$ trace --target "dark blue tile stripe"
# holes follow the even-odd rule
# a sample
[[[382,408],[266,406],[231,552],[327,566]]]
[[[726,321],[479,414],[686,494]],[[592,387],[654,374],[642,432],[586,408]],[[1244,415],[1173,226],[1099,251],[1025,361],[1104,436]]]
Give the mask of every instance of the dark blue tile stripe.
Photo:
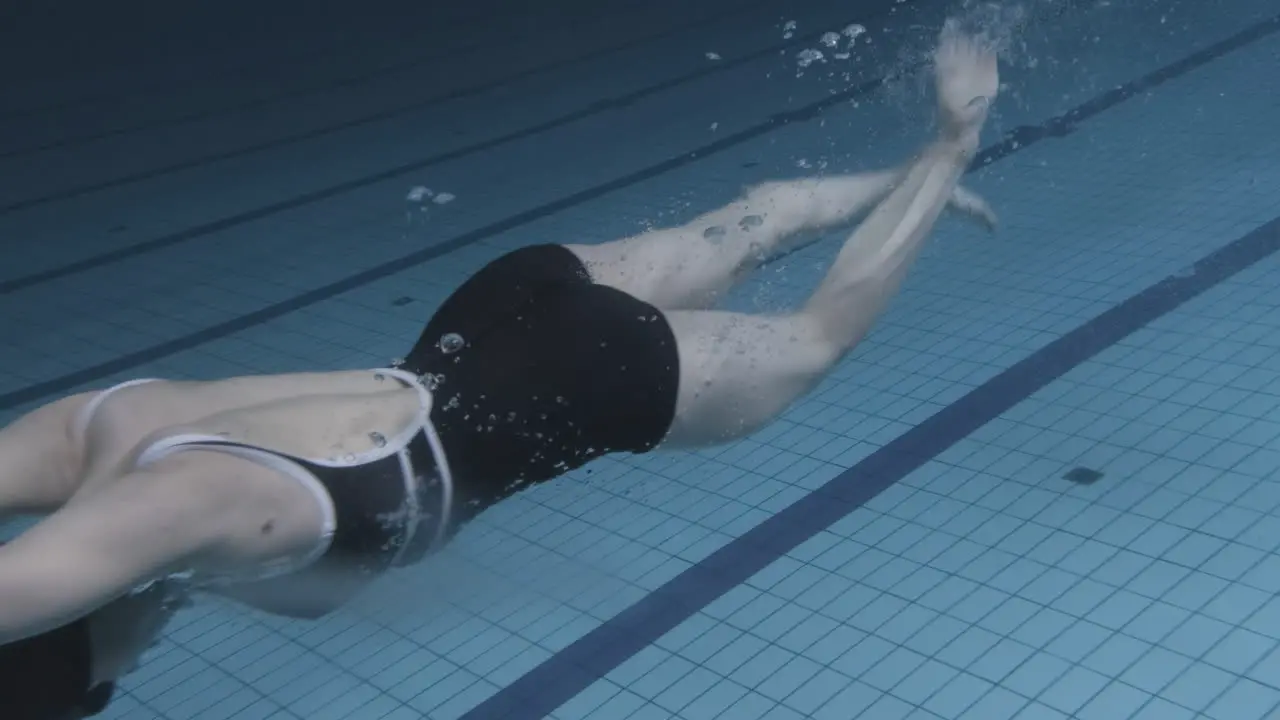
[[[384,121],[461,99],[478,96],[522,80],[572,66],[594,62],[609,55],[644,45],[692,28],[705,27],[754,9],[760,2],[745,5],[679,26],[656,31],[606,48],[522,70],[492,81],[464,87],[343,122],[262,142],[242,146],[103,180],[90,182],[0,205],[0,216],[93,193],[146,181],[209,164],[266,152]],[[745,62],[740,57],[722,65],[712,65],[659,87],[663,89]],[[556,119],[549,127],[556,127],[614,106],[607,100],[586,107],[583,111]],[[432,165],[494,146],[494,140],[468,146],[461,151],[437,156],[428,163]],[[529,129],[503,136],[501,143],[529,135]],[[280,100],[273,98],[268,100],[253,100],[249,107],[261,106]],[[362,78],[332,85],[359,85],[367,79]],[[207,112],[193,118],[214,117],[225,111]],[[101,133],[92,140],[122,133]],[[420,161],[415,169],[427,167]],[[45,148],[58,147],[58,143]]]
[[[463,720],[540,720],[700,610],[996,417],[1120,340],[1280,249],[1280,217],[1200,260],[1186,272],[1162,280],[1038,350],[916,426],[821,487],[729,543],[561,651],[464,715]],[[991,163],[1041,139],[1069,132],[1074,124],[1279,30],[1279,15],[1185,59],[1097,97],[1040,126],[1023,129],[984,153],[979,165]]]
[[[435,259],[449,253],[699,161],[775,131],[791,123],[810,121],[835,105],[870,94],[884,82],[877,78],[794,110],[778,113],[761,123],[646,168],[534,208],[379,265],[362,272],[236,318],[60,377],[0,394],[0,411],[68,392],[73,389],[265,323]],[[0,284],[0,295],[205,235],[364,186],[371,179],[363,178],[309,195],[304,202],[296,198],[91,259]],[[400,167],[379,174],[378,180],[393,177],[414,168]]]
[[[287,99],[329,92],[346,87],[357,86],[385,76],[418,71],[430,64],[487,48],[505,46],[518,36],[508,33],[503,37],[496,37],[452,47],[432,47],[417,33],[429,16],[418,18],[397,11],[397,18],[408,30],[403,38],[390,42],[409,43],[429,47],[426,51],[392,63],[372,67],[352,75],[258,96],[239,103],[162,119],[146,119],[130,125],[65,137],[39,145],[0,150],[0,160],[34,154],[58,148],[65,148],[107,138],[216,118],[227,114],[275,104]],[[278,68],[310,64],[320,55],[328,57],[360,51],[361,44],[371,41],[365,37],[353,46],[345,40],[340,44],[274,58],[255,57],[248,64],[222,66],[195,77],[186,77],[177,85],[170,79],[152,82],[124,90],[116,89],[7,113],[0,109],[0,123],[73,110],[90,111],[87,107],[97,103],[151,96],[181,87],[229,79],[252,72],[261,64],[269,63]],[[627,0],[618,6],[621,11],[629,10],[645,1]],[[606,12],[585,14],[584,21],[593,21]],[[278,5],[272,10],[290,12]],[[6,26],[0,20],[0,30]]]
[[[385,181],[531,137],[601,114],[619,109],[691,82],[815,41],[819,33],[815,32],[725,61],[708,65],[686,74],[628,93],[602,99],[570,113],[499,136],[396,166],[389,169],[164,235],[53,268],[0,282],[0,295],[8,294],[197,239],[305,206],[320,202]],[[747,141],[794,121],[809,119],[805,114],[820,113],[838,102],[862,96],[879,86],[880,80],[858,86],[818,103],[800,108],[796,118],[784,113],[759,126],[730,137],[728,143],[722,142],[700,148],[658,166],[657,173],[643,170],[606,186],[609,190],[580,193],[570,205],[580,204],[619,187],[624,187],[697,161],[701,157]],[[115,185],[115,180],[47,196],[0,205],[0,215]],[[861,10],[855,19],[865,23],[892,11],[896,4],[884,1],[880,6]],[[533,211],[521,225],[565,208],[556,202]],[[459,246],[437,246],[423,252],[434,252],[428,260],[450,251]],[[482,229],[466,245],[502,231]],[[388,264],[426,262],[409,257]],[[145,179],[156,173],[148,173],[126,180],[130,182]],[[446,99],[465,97],[463,90]],[[311,133],[302,139],[321,136],[324,132]],[[237,153],[230,153],[207,161],[232,157]],[[251,150],[267,150],[269,144]]]

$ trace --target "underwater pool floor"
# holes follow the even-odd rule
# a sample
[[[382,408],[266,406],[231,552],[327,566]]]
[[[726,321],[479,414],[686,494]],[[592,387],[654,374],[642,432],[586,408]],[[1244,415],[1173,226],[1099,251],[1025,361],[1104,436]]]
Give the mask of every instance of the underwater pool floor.
[[[817,391],[756,437],[710,451],[609,458],[495,507],[438,557],[383,581],[350,610],[315,624],[274,619],[210,600],[182,613],[103,717],[134,720],[492,718],[928,720],[1249,720],[1280,717],[1280,261],[1280,15],[1261,0],[1204,3],[1074,3],[1053,14],[1038,5],[1017,40],[985,151],[966,181],[991,201],[1003,223],[994,237],[947,219],[878,328]],[[57,395],[137,376],[193,377],[378,365],[404,351],[436,304],[469,273],[509,249],[544,241],[602,242],[709,210],[756,181],[901,163],[929,125],[914,81],[879,82],[948,10],[936,1],[784,4],[706,0],[657,12],[651,3],[509,22],[502,35],[369,18],[364,31],[405,37],[276,62],[261,78],[203,70],[177,85],[158,68],[100,72],[63,93],[89,99],[93,83],[119,83],[118,97],[53,106],[49,86],[20,87],[0,121],[0,311],[0,409],[5,419]],[[763,313],[796,304],[820,277],[842,238],[828,237],[771,263],[734,293],[729,306]],[[868,29],[852,58],[797,67],[796,54],[856,21]]]

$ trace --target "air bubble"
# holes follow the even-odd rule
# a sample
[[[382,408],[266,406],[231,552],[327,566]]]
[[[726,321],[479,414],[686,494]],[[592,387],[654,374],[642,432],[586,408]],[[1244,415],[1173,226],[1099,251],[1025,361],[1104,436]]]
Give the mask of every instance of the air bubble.
[[[704,239],[718,239],[724,237],[726,233],[726,229],[722,226],[717,225],[706,228],[703,233]]]
[[[438,205],[444,205],[453,202],[457,197],[451,193],[443,192],[437,195],[433,198],[433,202]]]
[[[824,62],[825,58],[822,52],[815,49],[806,49],[797,54],[797,62],[800,68],[806,68],[817,62]]]
[[[375,446],[380,448],[385,447],[387,443],[387,439],[382,433],[375,431],[369,433],[369,436]]]
[[[864,25],[854,23],[849,25],[840,32],[851,40],[855,40],[859,36],[867,32],[867,31]]]
[[[745,230],[747,230],[753,227],[760,227],[763,223],[763,216],[754,214],[743,217],[739,222],[739,227]]]
[[[465,341],[463,337],[456,333],[446,333],[440,339],[439,346],[443,353],[448,354],[452,354],[457,352],[465,346]]]

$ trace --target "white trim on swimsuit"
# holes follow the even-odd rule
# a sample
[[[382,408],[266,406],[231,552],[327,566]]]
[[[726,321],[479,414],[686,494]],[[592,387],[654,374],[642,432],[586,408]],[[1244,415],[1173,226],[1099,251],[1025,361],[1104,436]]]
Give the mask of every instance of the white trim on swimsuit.
[[[260,581],[300,571],[320,559],[330,548],[337,525],[337,512],[332,498],[322,483],[307,469],[277,452],[240,443],[229,444],[226,438],[215,435],[190,433],[167,436],[144,448],[137,456],[134,467],[141,468],[184,450],[200,450],[230,454],[279,472],[296,480],[313,495],[322,513],[322,534],[314,547],[299,558],[285,558],[267,562],[258,573],[200,578],[200,584],[222,584]],[[432,545],[438,547],[447,537],[453,502],[453,483],[443,446],[430,419],[433,397],[417,376],[402,370],[392,368],[371,371],[376,375],[390,376],[415,389],[419,397],[419,407],[415,421],[377,448],[332,459],[299,458],[315,465],[335,468],[360,466],[381,460],[398,453],[410,517],[406,521],[406,536],[397,553],[394,564],[411,544],[421,516],[418,491],[406,448],[418,433],[425,433],[439,473],[442,493],[441,517]],[[119,390],[152,382],[158,379],[135,379],[102,390],[82,408],[76,420],[81,437],[85,437],[93,417],[107,398]],[[192,573],[180,573],[177,577],[190,577]]]

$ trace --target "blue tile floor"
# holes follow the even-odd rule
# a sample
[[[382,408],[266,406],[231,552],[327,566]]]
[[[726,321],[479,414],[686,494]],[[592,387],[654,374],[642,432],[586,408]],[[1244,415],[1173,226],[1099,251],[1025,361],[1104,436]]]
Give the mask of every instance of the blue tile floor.
[[[995,204],[1004,226],[994,238],[946,220],[886,318],[821,388],[756,437],[710,451],[610,458],[495,507],[431,562],[387,579],[348,611],[318,623],[286,622],[208,600],[179,616],[105,717],[172,720],[473,718],[999,720],[1249,720],[1280,717],[1280,305],[1280,136],[1280,19],[1263,0],[1120,2],[1030,0],[966,10],[1010,30],[1006,85],[981,163],[967,180]],[[55,67],[14,87],[0,116],[0,325],[0,411],[6,420],[48,397],[133,376],[193,377],[373,365],[401,353],[431,309],[467,274],[507,249],[548,240],[603,241],[692,216],[762,179],[854,170],[901,162],[926,130],[927,98],[915,67],[950,7],[935,0],[700,1],[657,8],[651,3],[502,9],[483,1],[447,11],[413,6],[345,20],[350,37],[335,36],[326,15],[233,23],[238,5],[218,22],[248,38],[220,56],[193,40],[186,63],[148,64],[103,42],[111,61],[76,70]],[[822,274],[841,238],[829,237],[770,264],[731,298],[733,308],[765,312],[794,305]],[[843,61],[818,40],[853,23],[867,28]],[[288,48],[258,37],[277,25],[295,34]],[[826,61],[799,67],[804,49],[823,49]]]

